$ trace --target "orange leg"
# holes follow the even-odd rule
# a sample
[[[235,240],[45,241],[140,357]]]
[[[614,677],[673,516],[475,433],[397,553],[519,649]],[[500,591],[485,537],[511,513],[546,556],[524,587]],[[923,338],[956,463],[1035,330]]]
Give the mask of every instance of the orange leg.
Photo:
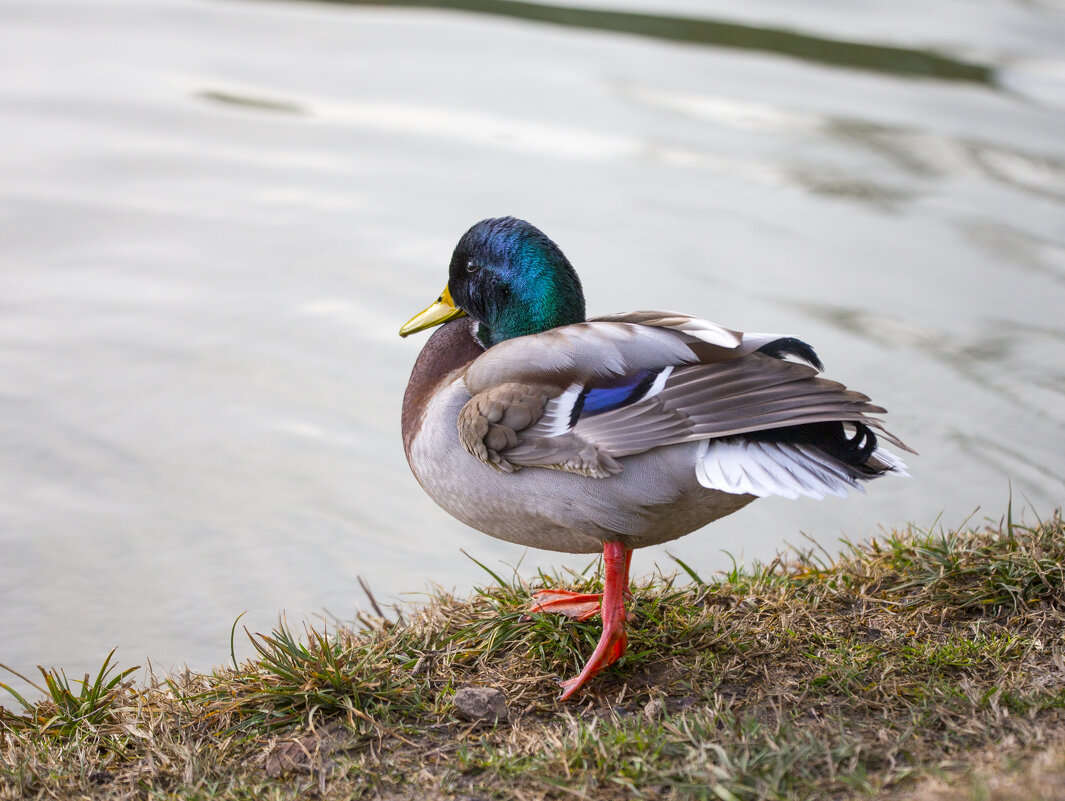
[[[560,683],[563,690],[560,700],[567,700],[591,677],[623,655],[627,646],[627,636],[625,630],[626,613],[624,607],[624,597],[628,590],[628,574],[632,551],[617,542],[606,542],[604,546],[604,584],[601,602],[603,625],[601,637],[594,652],[578,676]]]

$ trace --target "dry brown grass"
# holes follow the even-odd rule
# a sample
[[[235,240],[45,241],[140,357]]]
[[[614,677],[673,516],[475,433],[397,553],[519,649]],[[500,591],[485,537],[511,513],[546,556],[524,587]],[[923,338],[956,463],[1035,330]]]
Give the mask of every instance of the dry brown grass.
[[[52,670],[45,699],[18,713],[0,709],[0,798],[397,798],[582,798],[835,799],[853,798],[1028,799],[1062,784],[1065,732],[1065,527],[1057,514],[1047,522],[944,533],[907,530],[855,547],[831,563],[808,552],[707,583],[657,576],[636,587],[629,653],[568,706],[557,703],[557,677],[574,673],[598,637],[598,622],[578,623],[552,617],[524,620],[529,587],[499,579],[466,601],[443,595],[392,620],[376,617],[365,630],[291,632],[286,626],[255,639],[258,657],[232,668],[154,679],[142,687],[105,664],[98,677],[67,684]],[[450,701],[456,688],[469,685],[497,686],[507,697],[511,722],[492,725],[460,722]],[[594,590],[600,577],[567,576],[566,585]]]

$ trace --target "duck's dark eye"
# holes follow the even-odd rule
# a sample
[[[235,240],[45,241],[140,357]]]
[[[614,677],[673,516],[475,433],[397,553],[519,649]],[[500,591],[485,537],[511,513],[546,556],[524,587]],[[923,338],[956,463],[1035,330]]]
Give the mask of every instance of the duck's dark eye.
[[[467,272],[471,274],[477,272],[478,266],[475,261],[471,260],[467,262],[466,268]]]

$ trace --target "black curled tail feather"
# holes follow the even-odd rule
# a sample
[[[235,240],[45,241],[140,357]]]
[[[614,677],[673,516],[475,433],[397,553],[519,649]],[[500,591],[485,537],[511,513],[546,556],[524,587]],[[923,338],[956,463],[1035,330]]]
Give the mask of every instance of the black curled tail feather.
[[[846,463],[856,467],[865,467],[870,457],[877,448],[878,440],[874,431],[866,424],[858,422],[854,424],[854,434],[849,438],[846,433],[846,426],[840,423],[843,439],[842,453],[833,454]]]
[[[872,428],[864,423],[856,422],[831,422],[804,424],[748,433],[743,436],[753,441],[772,442],[811,446],[851,469],[856,477],[867,478],[878,476],[890,469],[872,457],[878,446],[878,438]],[[848,436],[847,427],[853,428],[853,433]]]
[[[823,371],[824,367],[812,346],[797,338],[791,337],[784,337],[772,341],[758,348],[758,352],[780,359],[791,356],[809,364],[819,371]]]

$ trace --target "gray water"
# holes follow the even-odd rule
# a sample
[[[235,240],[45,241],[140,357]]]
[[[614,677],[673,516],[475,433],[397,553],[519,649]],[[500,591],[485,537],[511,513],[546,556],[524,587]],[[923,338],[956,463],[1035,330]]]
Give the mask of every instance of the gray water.
[[[910,480],[886,479],[844,502],[768,499],[683,540],[636,554],[635,573],[672,567],[671,552],[707,576],[737,560],[765,559],[807,534],[834,551],[840,536],[869,537],[886,527],[1001,516],[1009,497],[1031,517],[1048,514],[1065,496],[1065,13],[1040,2],[742,2],[600,3],[580,9],[469,1],[468,11],[212,0],[4,0],[0,19],[0,661],[24,671],[60,664],[73,676],[96,667],[115,645],[120,663],[204,669],[227,660],[233,618],[265,631],[283,610],[291,621],[355,614],[362,574],[381,600],[414,599],[432,583],[463,592],[488,578],[460,550],[498,569],[586,565],[588,561],[494,541],[453,521],[422,494],[404,463],[398,430],[399,399],[423,336],[400,341],[396,328],[438,295],[454,241],[473,221],[505,213],[529,218],[559,242],[583,276],[591,314],[639,308],[681,309],[735,328],[796,334],[816,345],[830,376],[868,393],[890,410],[890,428],[918,450]]]

